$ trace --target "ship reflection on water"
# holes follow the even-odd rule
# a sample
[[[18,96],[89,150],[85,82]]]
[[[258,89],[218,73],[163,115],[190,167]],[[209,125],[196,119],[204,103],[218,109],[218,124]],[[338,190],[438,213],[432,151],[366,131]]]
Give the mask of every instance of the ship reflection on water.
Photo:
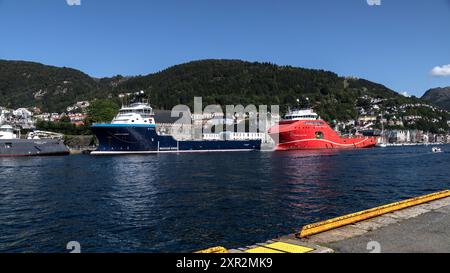
[[[272,181],[284,185],[285,192],[283,197],[290,201],[289,206],[295,206],[306,210],[310,210],[319,212],[325,210],[330,211],[335,208],[334,202],[329,202],[339,196],[339,193],[332,189],[331,190],[329,181],[333,179],[333,175],[335,172],[336,165],[335,160],[326,159],[329,157],[334,157],[338,155],[340,151],[332,150],[308,150],[300,151],[279,152],[273,153],[272,157],[275,163],[272,167],[271,172]],[[324,202],[317,202],[319,199],[327,201]]]
[[[94,157],[80,155],[62,158],[16,158],[2,159],[0,191],[0,217],[3,229],[0,238],[0,251],[21,252],[28,251],[65,252],[66,242],[79,241],[84,252],[152,252],[191,251],[215,245],[234,247],[261,242],[274,237],[297,231],[302,225],[409,197],[428,193],[449,187],[450,170],[447,165],[450,153],[430,154],[429,149],[424,147],[359,150],[342,150],[193,154],[163,154],[150,156]]]

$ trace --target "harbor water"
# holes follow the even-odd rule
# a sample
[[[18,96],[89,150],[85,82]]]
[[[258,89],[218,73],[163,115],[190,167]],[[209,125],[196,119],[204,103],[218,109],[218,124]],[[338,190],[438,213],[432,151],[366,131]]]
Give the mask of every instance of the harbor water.
[[[298,231],[302,225],[408,198],[450,188],[450,146],[441,146],[443,153],[431,153],[431,147],[416,146],[360,150],[336,151],[250,152],[189,154],[166,154],[139,156],[101,156],[78,155],[63,157],[0,158],[0,252],[69,252],[66,248],[68,241],[80,242],[82,252],[191,252],[199,249],[220,245],[230,248],[262,242],[275,237]]]

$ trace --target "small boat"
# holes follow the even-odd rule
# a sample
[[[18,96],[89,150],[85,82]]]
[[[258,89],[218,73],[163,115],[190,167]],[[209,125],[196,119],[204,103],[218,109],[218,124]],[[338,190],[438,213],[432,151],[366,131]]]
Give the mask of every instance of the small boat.
[[[376,144],[376,147],[381,148],[386,148],[387,146],[387,144],[385,143],[380,143]]]
[[[442,149],[438,147],[433,147],[432,150],[433,153],[441,153],[442,151]]]

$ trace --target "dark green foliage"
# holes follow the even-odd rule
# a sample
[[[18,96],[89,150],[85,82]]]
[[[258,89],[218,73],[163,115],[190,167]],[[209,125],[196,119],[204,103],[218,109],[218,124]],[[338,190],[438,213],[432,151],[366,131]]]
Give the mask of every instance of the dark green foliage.
[[[288,107],[297,106],[297,98],[304,105],[307,97],[309,103],[326,121],[340,121],[358,118],[357,107],[369,108],[370,101],[360,98],[366,95],[370,97],[388,99],[383,103],[383,107],[396,106],[406,103],[416,103],[422,101],[416,98],[407,98],[379,84],[362,79],[340,77],[336,74],[328,71],[279,66],[269,63],[246,62],[238,60],[202,60],[174,66],[159,72],[145,76],[129,77],[117,76],[112,78],[94,79],[77,70],[47,66],[35,63],[23,62],[0,61],[0,105],[14,108],[38,106],[47,112],[55,111],[60,112],[77,101],[97,99],[89,110],[91,117],[88,123],[110,121],[117,112],[117,95],[121,93],[132,93],[143,90],[150,96],[152,106],[156,109],[169,109],[178,104],[186,104],[192,107],[194,96],[202,96],[204,106],[209,104],[232,105],[279,105],[282,112],[286,111]],[[46,92],[42,97],[35,96],[40,89]]]
[[[203,60],[175,66],[154,74],[142,77],[131,78],[117,87],[123,90],[145,90],[151,94],[151,101],[156,108],[169,109],[178,103],[192,105],[194,96],[202,96],[204,104],[219,104],[224,105],[231,104],[280,105],[284,112],[288,107],[297,106],[297,99],[303,100],[309,97],[310,105],[326,118],[341,119],[355,118],[357,114],[355,108],[358,97],[365,95],[382,98],[394,98],[399,101],[412,101],[381,85],[358,79],[345,79],[331,72],[275,65],[268,63],[253,63],[236,60]]]
[[[423,118],[413,123],[406,123],[405,127],[409,129],[418,129],[429,132],[436,133],[443,133],[448,131],[449,127],[446,120],[450,120],[450,115],[448,112],[440,111],[437,112],[428,107],[418,107],[414,108],[406,109],[406,112],[401,116],[420,116]],[[433,120],[438,120],[438,122],[434,122]]]
[[[59,122],[66,123],[70,123],[71,121],[69,117],[70,116],[66,116],[66,115],[62,117],[61,117],[59,121]]]
[[[90,124],[100,122],[109,122],[117,115],[119,108],[118,104],[111,100],[105,99],[103,99],[99,100],[94,100],[88,108],[88,115],[89,117],[87,122]]]
[[[44,65],[37,63],[17,61],[4,61],[0,60],[0,106],[15,108],[22,107],[30,107],[37,106],[48,112],[60,112],[70,105],[77,101],[91,99],[100,96],[106,96],[106,89],[101,87],[93,78],[79,71],[68,68],[60,68]]]

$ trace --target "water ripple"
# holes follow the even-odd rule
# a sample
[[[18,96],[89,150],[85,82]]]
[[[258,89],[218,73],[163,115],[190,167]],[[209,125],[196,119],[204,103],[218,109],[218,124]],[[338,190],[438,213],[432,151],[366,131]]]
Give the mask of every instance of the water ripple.
[[[80,241],[83,252],[186,252],[214,245],[233,247],[251,244],[296,231],[304,224],[447,188],[450,183],[449,153],[432,154],[428,146],[348,151],[297,151],[281,153],[234,153],[107,157],[74,156],[66,157],[16,158],[0,159],[0,252],[66,252],[65,245],[70,241]]]

